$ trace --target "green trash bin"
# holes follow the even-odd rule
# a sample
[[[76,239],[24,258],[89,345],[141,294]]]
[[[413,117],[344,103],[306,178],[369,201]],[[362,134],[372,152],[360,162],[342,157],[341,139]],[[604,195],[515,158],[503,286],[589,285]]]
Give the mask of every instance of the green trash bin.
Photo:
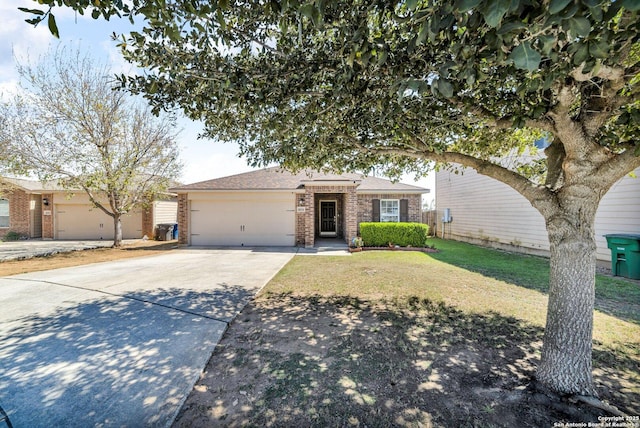
[[[604,236],[606,237],[608,247],[611,251],[612,267],[612,273],[616,276],[621,276],[633,279],[640,279],[640,234],[609,234]]]

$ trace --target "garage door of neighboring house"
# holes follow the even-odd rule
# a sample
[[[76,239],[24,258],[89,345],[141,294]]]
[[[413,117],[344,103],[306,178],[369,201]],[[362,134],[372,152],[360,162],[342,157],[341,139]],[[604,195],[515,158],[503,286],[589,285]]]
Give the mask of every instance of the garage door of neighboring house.
[[[191,245],[250,246],[293,246],[295,242],[295,207],[294,194],[273,194],[269,196],[261,196],[254,199],[245,199],[241,197],[232,195],[217,195],[207,200],[192,200],[190,206],[191,215],[190,219]]]
[[[85,239],[98,240],[102,239],[107,240],[113,239],[114,228],[113,223],[113,219],[100,210],[86,205],[63,204],[56,205],[55,214],[56,230],[55,239]],[[142,237],[142,213],[133,213],[122,217],[123,239],[137,239]]]

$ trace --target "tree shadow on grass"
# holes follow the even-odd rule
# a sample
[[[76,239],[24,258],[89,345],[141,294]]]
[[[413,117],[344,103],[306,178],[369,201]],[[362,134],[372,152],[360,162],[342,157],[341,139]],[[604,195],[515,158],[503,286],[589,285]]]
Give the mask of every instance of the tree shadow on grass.
[[[580,416],[564,414],[533,402],[527,387],[534,373],[543,329],[497,314],[466,314],[450,306],[412,298],[407,300],[373,304],[352,298],[294,297],[290,295],[271,295],[251,303],[232,324],[208,364],[205,373],[185,404],[175,424],[179,427],[206,426],[360,426],[377,427],[402,426],[552,426],[555,421],[597,421],[597,413],[586,410]],[[638,394],[624,396],[616,395],[616,405],[637,412]]]
[[[242,287],[229,287],[209,293],[176,288],[138,293],[133,296],[104,295],[77,303],[64,302],[47,313],[32,313],[0,324],[0,403],[14,427],[89,426],[164,426],[172,421],[182,402],[189,392],[226,327],[226,323],[198,314],[209,304],[216,304],[216,315],[222,317],[240,311],[239,302],[246,302],[250,297]]]

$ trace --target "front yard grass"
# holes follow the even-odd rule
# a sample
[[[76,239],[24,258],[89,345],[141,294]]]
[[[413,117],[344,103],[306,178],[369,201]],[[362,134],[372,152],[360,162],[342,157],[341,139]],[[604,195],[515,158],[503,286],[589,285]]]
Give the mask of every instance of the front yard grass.
[[[552,426],[556,422],[597,422],[597,414],[582,406],[571,412],[538,401],[526,390],[539,358],[546,314],[549,267],[547,259],[506,253],[450,241],[433,240],[440,253],[377,251],[354,253],[351,257],[297,256],[264,288],[258,297],[233,321],[176,421],[176,426],[434,426]],[[640,414],[640,286],[637,282],[601,275],[597,276],[594,339],[594,376],[601,398],[633,415]]]
[[[430,243],[439,249],[439,253],[376,251],[356,253],[346,260],[330,257],[296,257],[273,279],[263,292],[274,294],[292,293],[297,296],[348,296],[370,301],[414,298],[440,301],[469,313],[483,313],[494,312],[544,327],[546,316],[547,292],[549,277],[549,260],[541,257],[528,256],[484,248],[459,242],[434,239]],[[640,284],[629,280],[602,275],[596,275],[596,305],[594,338],[609,346],[621,342],[640,344]]]

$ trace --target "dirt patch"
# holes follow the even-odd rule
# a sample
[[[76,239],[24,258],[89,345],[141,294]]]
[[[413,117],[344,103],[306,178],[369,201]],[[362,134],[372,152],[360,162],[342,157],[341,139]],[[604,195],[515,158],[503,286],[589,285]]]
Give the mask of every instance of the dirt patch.
[[[128,244],[118,249],[112,248],[101,248],[61,253],[40,257],[36,257],[28,259],[0,262],[0,276],[6,276],[38,271],[83,265],[93,263],[102,262],[135,257],[146,256],[159,251],[168,251],[177,248],[177,241],[161,241],[141,240],[132,244]]]
[[[445,304],[412,298],[400,301],[367,302],[352,298],[297,297],[290,295],[265,295],[248,305],[229,327],[176,420],[175,427],[247,426],[296,427],[354,426],[369,427],[407,426],[414,427],[452,427],[498,426],[551,427],[556,422],[597,422],[598,411],[572,404],[570,413],[552,407],[528,388],[539,354],[543,329],[497,314],[467,314]],[[633,394],[610,395],[602,378],[597,378],[603,398],[631,414],[640,413],[640,396]],[[624,391],[625,375],[617,372],[614,360],[611,366],[599,369],[600,376],[616,379],[617,391]]]

